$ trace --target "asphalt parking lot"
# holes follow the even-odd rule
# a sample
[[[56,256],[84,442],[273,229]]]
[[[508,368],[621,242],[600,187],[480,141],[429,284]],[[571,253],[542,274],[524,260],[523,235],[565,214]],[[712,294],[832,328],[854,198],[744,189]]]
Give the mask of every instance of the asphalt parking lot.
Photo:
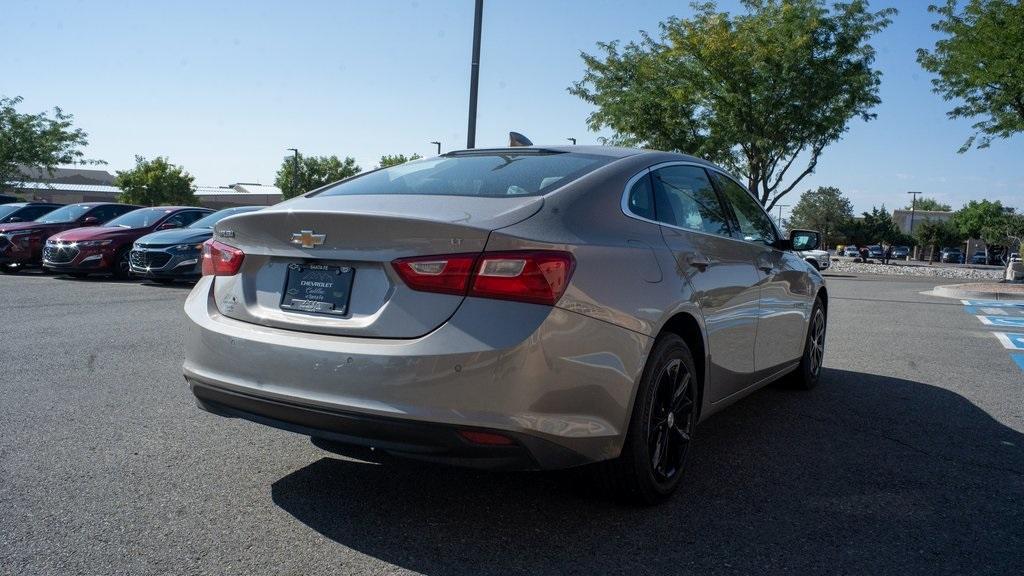
[[[922,295],[938,281],[903,277],[830,277],[830,328],[822,386],[809,393],[769,387],[703,423],[682,490],[668,505],[643,509],[624,507],[588,492],[578,474],[497,474],[408,463],[369,463],[328,454],[298,435],[204,413],[196,407],[180,373],[185,322],[181,308],[188,289],[98,279],[82,281],[32,274],[0,277],[0,328],[0,574],[314,574],[354,573],[495,574],[693,573],[1018,574],[1024,561],[1024,370],[994,333],[1004,328],[983,323],[962,302]]]

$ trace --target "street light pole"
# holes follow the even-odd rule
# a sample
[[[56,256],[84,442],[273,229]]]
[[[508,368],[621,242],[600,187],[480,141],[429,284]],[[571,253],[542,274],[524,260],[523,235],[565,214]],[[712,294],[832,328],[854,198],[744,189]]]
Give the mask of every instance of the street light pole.
[[[298,196],[299,186],[299,153],[298,149],[294,148],[288,148],[289,151],[293,151],[293,173],[292,178],[293,192]]]
[[[479,77],[479,69],[481,34],[483,4],[483,0],[476,0],[475,8],[473,42],[471,68],[471,80],[470,91],[469,112],[467,136],[467,148],[471,149],[475,148],[477,106],[477,101]]]
[[[778,204],[776,205],[779,209],[778,221],[778,225],[781,231],[782,225],[782,209],[785,207],[791,206],[789,205]]]
[[[572,145],[576,145],[577,141],[576,138],[574,138],[570,137],[566,139],[569,141],[571,141]]]
[[[912,195],[912,209],[909,230],[909,236],[913,236],[914,225],[916,208],[916,198],[918,194],[922,194],[922,192],[916,191],[908,191],[907,193]],[[914,251],[917,252],[918,248],[915,241]]]
[[[916,191],[908,191],[907,193],[912,195],[912,212],[911,216],[909,234],[913,235],[914,224],[916,208],[916,199],[917,195],[922,194],[922,192]]]
[[[441,154],[441,142],[439,141],[432,141],[429,143],[436,145],[437,149],[437,155],[440,156]]]

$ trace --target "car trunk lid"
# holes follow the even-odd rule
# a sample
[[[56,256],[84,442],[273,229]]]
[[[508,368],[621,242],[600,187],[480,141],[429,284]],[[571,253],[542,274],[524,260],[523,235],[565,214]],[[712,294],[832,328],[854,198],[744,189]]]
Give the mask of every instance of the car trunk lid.
[[[426,334],[447,320],[462,302],[464,296],[415,291],[406,286],[391,267],[393,259],[442,254],[483,252],[490,231],[520,222],[536,213],[543,204],[543,197],[486,198],[402,195],[360,195],[305,198],[256,212],[226,218],[216,225],[216,239],[246,253],[238,275],[217,277],[214,292],[217,307],[226,317],[267,326],[333,335],[390,338],[413,338]],[[324,285],[338,291],[337,305],[312,302],[305,291]],[[294,300],[315,306],[295,306]],[[291,298],[285,301],[285,294],[291,289]]]

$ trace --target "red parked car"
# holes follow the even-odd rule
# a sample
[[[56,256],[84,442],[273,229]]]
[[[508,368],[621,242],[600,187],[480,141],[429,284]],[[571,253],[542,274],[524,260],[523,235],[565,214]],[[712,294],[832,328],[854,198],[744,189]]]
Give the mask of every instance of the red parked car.
[[[130,273],[129,255],[135,240],[151,232],[184,227],[213,211],[205,208],[173,206],[161,206],[134,210],[110,221],[102,226],[72,229],[53,236],[47,240],[43,253],[43,268],[49,272],[66,273],[79,278],[94,273],[107,273],[119,278],[127,278]]]
[[[0,224],[0,272],[13,273],[27,267],[39,267],[42,262],[42,255],[44,244],[47,238],[60,232],[74,228],[99,225],[140,207],[127,204],[91,202],[67,205],[48,212],[30,221],[4,224]]]

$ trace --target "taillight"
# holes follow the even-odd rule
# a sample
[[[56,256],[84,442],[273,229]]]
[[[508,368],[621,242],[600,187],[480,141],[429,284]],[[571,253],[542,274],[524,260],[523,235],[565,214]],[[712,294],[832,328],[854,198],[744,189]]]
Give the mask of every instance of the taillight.
[[[215,240],[211,239],[203,243],[202,254],[202,275],[225,276],[232,276],[238,273],[244,258],[244,253],[240,249],[227,245]]]
[[[392,262],[392,266],[407,285],[414,290],[461,295],[465,295],[468,287],[470,277],[477,254],[454,254],[452,255],[434,256],[398,259]]]
[[[557,251],[511,251],[507,252],[487,252],[477,255],[458,254],[400,259],[392,263],[395,269],[410,288],[417,290],[552,305],[556,303],[565,291],[574,269],[574,259],[570,253]]]

